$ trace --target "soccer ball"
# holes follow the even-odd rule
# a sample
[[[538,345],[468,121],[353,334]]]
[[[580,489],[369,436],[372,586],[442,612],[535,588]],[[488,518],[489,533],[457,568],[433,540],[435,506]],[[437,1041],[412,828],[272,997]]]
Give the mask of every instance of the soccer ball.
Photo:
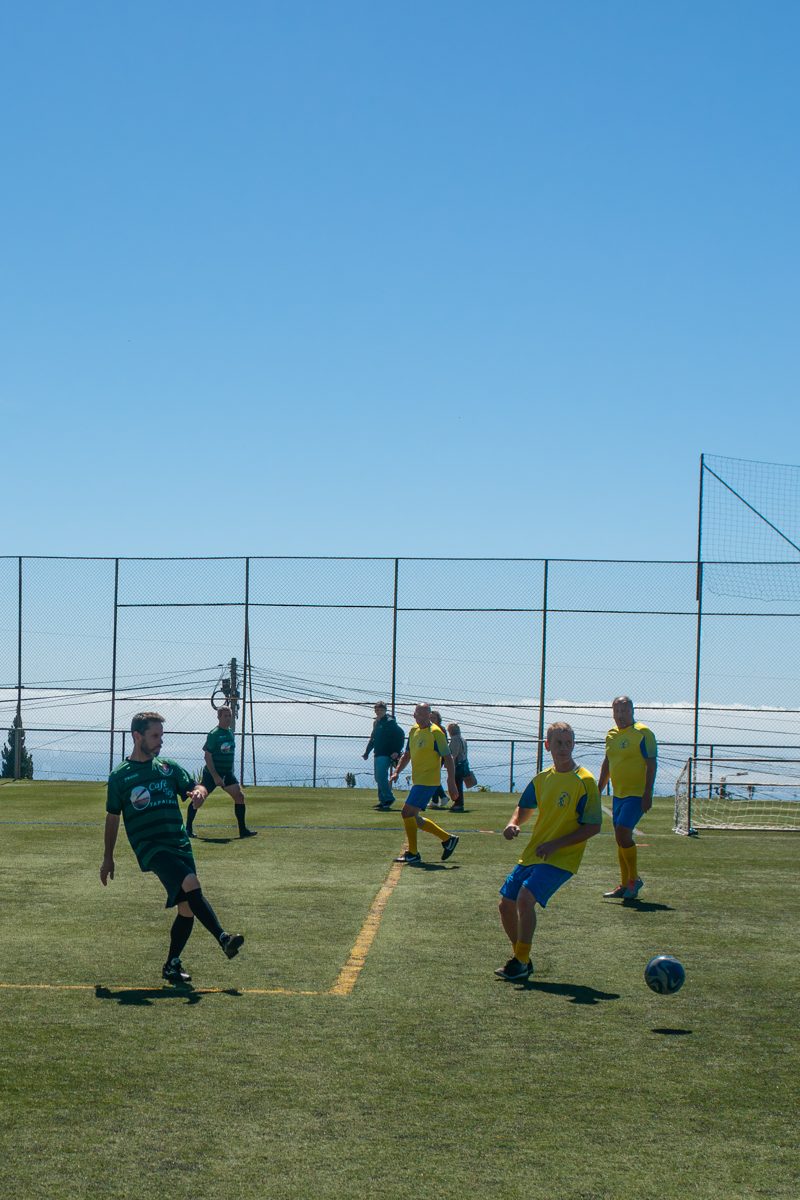
[[[677,992],[682,986],[685,980],[685,969],[678,959],[670,955],[663,954],[651,958],[645,968],[644,975],[645,981],[651,990],[660,994],[671,994]]]

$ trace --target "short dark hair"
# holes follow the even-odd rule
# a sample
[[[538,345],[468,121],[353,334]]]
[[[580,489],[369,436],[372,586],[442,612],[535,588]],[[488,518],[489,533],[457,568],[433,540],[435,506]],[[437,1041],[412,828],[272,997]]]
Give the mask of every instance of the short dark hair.
[[[153,711],[146,711],[135,714],[131,722],[131,733],[137,732],[141,734],[146,733],[150,723],[159,722],[163,724],[164,718],[160,713]]]

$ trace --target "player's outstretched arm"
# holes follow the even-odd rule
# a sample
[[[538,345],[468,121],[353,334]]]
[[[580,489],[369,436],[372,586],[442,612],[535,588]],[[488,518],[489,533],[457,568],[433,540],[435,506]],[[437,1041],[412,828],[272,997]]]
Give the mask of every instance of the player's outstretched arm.
[[[558,850],[568,846],[582,843],[599,833],[601,829],[601,823],[595,824],[583,824],[568,834],[548,842],[539,843],[535,852],[537,857],[545,860]]]
[[[198,808],[204,803],[208,796],[208,791],[203,785],[199,784],[194,786],[186,798],[192,801],[195,807]]]
[[[517,807],[510,820],[503,831],[503,836],[508,840],[512,840],[520,834],[520,826],[527,821],[534,810],[527,807],[523,808]]]
[[[108,879],[114,879],[115,867],[113,853],[118,835],[120,816],[114,813],[107,813],[104,834],[104,856],[100,870],[100,879],[103,886],[107,885]]]
[[[396,782],[400,774],[410,760],[410,751],[405,750],[398,762],[392,774],[391,778],[392,782]]]

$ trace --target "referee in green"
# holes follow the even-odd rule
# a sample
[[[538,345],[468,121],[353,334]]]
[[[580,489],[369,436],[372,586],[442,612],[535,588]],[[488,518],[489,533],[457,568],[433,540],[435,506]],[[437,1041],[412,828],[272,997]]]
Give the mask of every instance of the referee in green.
[[[243,935],[226,933],[203,893],[197,874],[191,846],[182,819],[178,797],[204,800],[207,793],[202,785],[195,785],[187,772],[174,761],[160,756],[163,739],[163,717],[157,712],[139,712],[132,718],[131,729],[134,747],[130,756],[113,771],[108,780],[104,856],[100,870],[100,881],[105,886],[115,873],[114,851],[121,817],[132,849],[142,871],[155,873],[167,893],[165,908],[177,907],[177,915],[172,926],[167,959],[162,970],[162,979],[175,984],[187,984],[192,977],[182,966],[181,954],[191,934],[195,917],[211,933],[229,960],[236,956],[244,941]]]

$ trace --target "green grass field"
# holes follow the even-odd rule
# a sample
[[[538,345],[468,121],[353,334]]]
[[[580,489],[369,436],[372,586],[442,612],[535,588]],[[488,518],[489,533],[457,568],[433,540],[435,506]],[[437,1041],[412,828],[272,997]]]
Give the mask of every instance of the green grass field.
[[[611,821],[589,845],[581,870],[541,917],[534,947],[535,977],[527,987],[503,983],[492,973],[509,955],[496,912],[497,890],[519,849],[497,836],[514,804],[508,795],[469,794],[466,814],[441,817],[463,839],[453,859],[440,865],[439,843],[421,834],[424,869],[404,868],[370,929],[374,937],[361,961],[350,958],[404,839],[399,815],[374,813],[371,792],[250,789],[247,815],[260,836],[239,842],[227,799],[213,797],[198,816],[196,852],[200,881],[227,928],[246,933],[244,952],[230,963],[198,925],[184,954],[196,991],[160,987],[170,917],[155,877],[140,873],[121,832],[115,880],[104,890],[99,883],[104,801],[102,785],[10,783],[0,786],[0,1097],[0,1191],[13,1197],[237,1200],[348,1197],[505,1197],[523,1200],[663,1200],[797,1197],[797,1111],[798,841],[793,835],[718,833],[687,840],[671,834],[671,800],[659,800],[641,830],[640,866],[647,887],[634,905],[602,900],[599,893],[617,880]],[[646,959],[661,951],[675,953],[687,967],[687,985],[673,998],[653,995],[642,980]]]

